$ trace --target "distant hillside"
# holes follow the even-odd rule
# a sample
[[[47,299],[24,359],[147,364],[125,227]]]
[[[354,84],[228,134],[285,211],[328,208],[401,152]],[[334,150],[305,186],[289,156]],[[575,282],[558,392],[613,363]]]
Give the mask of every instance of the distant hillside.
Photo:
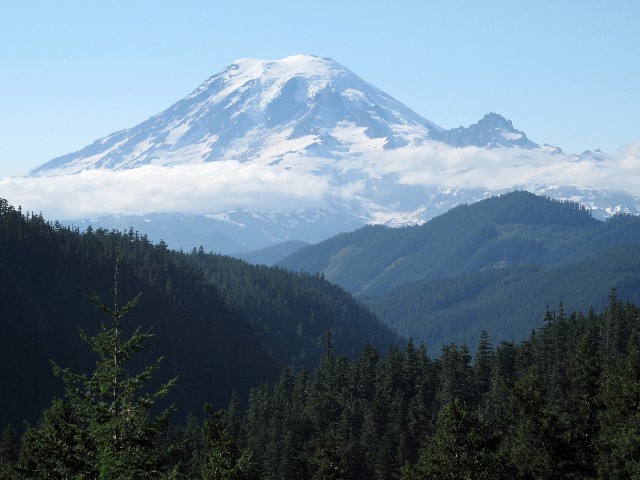
[[[169,399],[179,407],[179,417],[189,412],[201,413],[204,402],[217,406],[226,405],[234,388],[245,399],[249,388],[274,377],[279,369],[296,359],[308,365],[317,365],[319,357],[314,349],[306,346],[304,352],[295,349],[305,342],[280,339],[269,331],[281,331],[279,305],[286,311],[288,299],[296,297],[296,312],[323,312],[313,318],[297,315],[296,327],[306,341],[317,341],[327,331],[333,329],[337,349],[344,353],[353,353],[357,348],[347,339],[357,339],[358,346],[376,334],[378,344],[389,345],[396,338],[343,291],[318,278],[306,282],[298,275],[281,272],[281,280],[304,290],[307,296],[290,293],[284,283],[279,285],[280,296],[271,299],[269,315],[250,318],[261,313],[248,311],[229,294],[230,286],[245,281],[239,273],[227,270],[224,286],[216,287],[186,255],[170,251],[163,242],[153,246],[145,236],[133,231],[126,234],[90,229],[84,233],[46,223],[40,216],[23,215],[0,198],[0,329],[0,426],[10,421],[19,426],[24,419],[34,423],[55,394],[60,394],[61,382],[51,372],[50,358],[63,367],[88,371],[94,362],[89,349],[79,338],[77,326],[94,333],[102,319],[85,297],[95,291],[110,304],[117,243],[121,246],[119,302],[123,302],[143,291],[141,303],[127,319],[127,328],[153,326],[154,336],[141,363],[164,355],[160,372],[155,376],[160,383],[178,374],[179,382]],[[255,268],[238,260],[228,259],[246,273]],[[314,296],[313,305],[304,303]],[[345,307],[336,313],[334,306]]]
[[[616,266],[634,265],[636,248],[640,245],[640,218],[628,215],[617,215],[604,222],[593,219],[588,209],[571,202],[561,202],[523,192],[513,192],[469,205],[462,205],[420,226],[395,229],[378,226],[368,226],[349,234],[342,234],[315,245],[303,248],[278,264],[283,267],[299,271],[318,272],[357,295],[402,336],[413,337],[439,347],[439,343],[475,341],[481,328],[488,328],[496,339],[521,339],[542,317],[545,305],[566,301],[576,308],[596,298],[606,298],[609,288],[617,287],[631,294],[635,285],[640,286],[640,269],[619,272]]]
[[[308,243],[301,241],[291,240],[293,241],[286,241],[272,246],[249,252],[233,254],[232,256],[250,263],[258,265],[273,265],[287,257],[304,247],[308,245]]]
[[[329,279],[358,294],[378,294],[405,282],[463,274],[485,269],[534,263],[551,264],[579,254],[578,247],[587,244],[590,237],[607,225],[592,218],[588,210],[570,202],[555,201],[526,192],[513,192],[469,205],[462,205],[420,226],[393,229],[381,226],[368,226],[351,233],[345,233],[300,250],[281,262],[280,266],[298,271],[321,272]]]
[[[323,337],[327,331],[332,331],[332,340],[337,351],[353,358],[359,355],[362,349],[368,344],[385,350],[391,344],[400,343],[390,329],[379,320],[342,288],[329,282],[320,275],[295,274],[277,267],[255,266],[230,257],[200,252],[189,255],[188,259],[204,271],[206,278],[223,292],[230,303],[240,310],[263,340],[280,364],[308,367],[316,367],[323,350]]]
[[[597,311],[605,307],[610,289],[615,287],[619,297],[633,303],[640,301],[640,245],[627,245],[610,249],[585,260],[555,267],[527,266],[492,269],[460,276],[425,280],[396,287],[380,296],[363,299],[372,311],[397,331],[408,338],[426,340],[431,352],[438,352],[441,346],[453,342],[459,344],[465,343],[473,349],[482,330],[490,331],[493,338],[502,340],[523,339],[535,328],[541,326],[548,306],[554,312],[561,301],[567,311],[592,307]]]

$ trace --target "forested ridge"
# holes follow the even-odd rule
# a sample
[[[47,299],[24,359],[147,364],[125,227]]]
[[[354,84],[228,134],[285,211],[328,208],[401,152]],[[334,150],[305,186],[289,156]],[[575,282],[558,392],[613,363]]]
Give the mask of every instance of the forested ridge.
[[[640,230],[629,230],[623,238],[608,230],[605,223],[594,219],[586,208],[575,203],[558,201],[525,192],[512,192],[468,205],[464,203],[419,226],[391,228],[380,225],[369,225],[350,233],[344,233],[301,249],[279,263],[282,267],[311,272],[323,272],[329,278],[355,294],[374,295],[406,282],[464,274],[491,267],[524,265],[534,263],[546,265],[585,255],[604,242],[609,242],[609,246],[640,239]]]
[[[585,260],[548,267],[532,265],[491,269],[454,277],[413,282],[396,287],[380,296],[363,299],[372,311],[397,331],[408,337],[422,339],[433,349],[448,341],[473,345],[481,330],[487,330],[500,339],[524,339],[550,304],[562,301],[568,309],[595,307],[599,311],[607,305],[607,290],[614,285],[619,297],[636,304],[640,303],[640,244],[631,244],[608,249]]]
[[[23,479],[61,478],[286,479],[562,479],[566,478],[631,479],[640,476],[640,309],[609,290],[606,307],[565,310],[562,304],[544,307],[536,328],[521,341],[505,341],[492,332],[480,331],[473,345],[448,343],[436,350],[412,341],[402,342],[369,320],[367,309],[319,275],[293,275],[279,268],[249,266],[241,261],[196,250],[185,255],[151,243],[137,232],[75,231],[47,223],[40,215],[24,214],[0,199],[0,243],[2,354],[0,478]],[[352,343],[369,325],[366,334],[377,346]],[[41,420],[22,424],[27,412]],[[32,362],[46,364],[33,376]]]
[[[12,423],[21,426],[23,421],[35,422],[54,394],[60,394],[61,386],[51,375],[49,360],[87,372],[94,362],[75,333],[78,326],[92,333],[99,327],[92,319],[96,315],[86,297],[94,292],[109,293],[117,244],[120,250],[120,290],[123,298],[131,298],[141,291],[140,307],[135,313],[135,324],[154,329],[155,338],[142,354],[142,361],[164,355],[163,370],[168,378],[179,375],[180,381],[172,393],[182,418],[190,411],[200,414],[205,401],[219,408],[227,403],[234,389],[246,399],[250,387],[276,377],[280,368],[290,364],[314,367],[320,363],[322,334],[333,329],[339,352],[355,357],[367,342],[382,348],[400,341],[370,313],[344,291],[318,276],[285,272],[281,269],[254,267],[238,260],[197,252],[187,254],[169,250],[164,243],[152,244],[143,233],[87,229],[84,233],[47,222],[39,215],[23,213],[0,198],[0,323],[3,333],[0,337],[0,424]],[[216,264],[217,278],[207,278],[201,269]],[[266,307],[261,310],[247,308],[247,304]]]
[[[419,226],[400,228],[368,226],[301,249],[278,264],[297,271],[319,272],[357,296],[384,322],[405,338],[412,337],[434,349],[447,342],[473,344],[482,328],[492,332],[497,338],[523,340],[547,307],[562,301],[568,308],[604,308],[608,289],[616,288],[620,298],[636,303],[640,301],[640,217],[624,214],[614,215],[605,222],[594,219],[587,208],[574,202],[553,200],[527,192],[516,191],[467,205],[461,205]]]
[[[206,279],[219,288],[226,296],[244,315],[253,327],[270,347],[281,365],[316,367],[322,354],[322,336],[331,330],[337,351],[354,358],[358,356],[363,347],[368,344],[385,350],[391,343],[398,345],[402,342],[385,326],[347,292],[337,285],[331,284],[322,276],[305,274],[294,275],[280,268],[261,265],[251,265],[243,261],[227,256],[203,253],[202,249],[188,254],[186,259],[203,271]]]
[[[247,409],[241,407],[239,397],[233,397],[225,410],[209,412],[203,423],[191,416],[186,423],[140,432],[141,441],[164,433],[153,444],[145,442],[135,450],[149,453],[138,464],[154,465],[151,475],[142,470],[128,478],[243,479],[533,479],[633,479],[640,471],[640,308],[620,302],[612,290],[607,308],[601,313],[565,312],[561,305],[547,312],[540,326],[523,343],[501,342],[494,348],[486,331],[480,335],[476,358],[472,358],[466,345],[445,345],[434,359],[423,346],[410,342],[403,350],[393,347],[383,353],[367,346],[356,360],[335,354],[330,335],[325,336],[321,365],[315,370],[284,368],[276,382],[251,389]],[[82,443],[71,433],[80,431],[80,438],[103,438],[74,418],[74,397],[69,401],[54,401],[37,427],[28,429],[21,441],[12,425],[5,426],[0,444],[0,474],[7,478],[82,478],[82,471],[96,471],[96,465],[78,461],[68,452],[80,451],[92,457],[111,459],[103,468],[118,471],[118,456],[105,455],[92,443]],[[103,448],[109,453],[114,448],[108,441]]]

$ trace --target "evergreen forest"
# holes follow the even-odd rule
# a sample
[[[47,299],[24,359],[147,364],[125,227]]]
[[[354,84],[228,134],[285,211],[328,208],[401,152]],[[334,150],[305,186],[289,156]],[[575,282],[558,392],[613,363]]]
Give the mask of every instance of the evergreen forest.
[[[640,308],[622,297],[617,289],[605,287],[606,305],[568,309],[561,303],[544,306],[537,325],[517,342],[482,329],[473,343],[443,343],[438,349],[396,336],[357,300],[320,274],[294,273],[195,250],[187,253],[170,251],[162,242],[155,246],[141,233],[94,230],[83,232],[45,221],[40,215],[26,214],[0,199],[0,324],[3,330],[0,348],[0,478],[15,479],[444,479],[640,479]]]
[[[178,406],[177,418],[185,418],[190,411],[200,415],[204,402],[218,408],[226,405],[233,391],[246,400],[251,387],[276,378],[281,368],[288,365],[317,367],[322,353],[322,337],[328,330],[333,332],[337,351],[354,358],[368,343],[384,350],[391,344],[402,345],[402,341],[349,294],[318,275],[288,273],[278,268],[255,267],[238,260],[197,251],[187,253],[171,251],[163,242],[153,245],[144,234],[90,229],[82,232],[46,222],[40,215],[22,212],[0,199],[0,323],[3,333],[0,337],[0,424],[22,425],[23,420],[34,424],[53,396],[62,394],[62,385],[51,374],[50,360],[82,372],[90,372],[95,361],[76,332],[79,327],[91,335],[99,329],[93,305],[85,298],[95,292],[103,296],[111,290],[117,245],[119,250],[120,278],[120,297],[128,300],[143,292],[130,324],[154,331],[153,341],[139,354],[141,364],[164,356],[162,365],[166,378],[181,377],[171,396]],[[216,279],[208,279],[203,270],[217,269]]]
[[[524,340],[544,314],[547,307],[563,302],[567,309],[605,308],[609,288],[616,288],[619,297],[636,304],[640,303],[640,217],[622,213],[614,215],[604,222],[594,219],[586,207],[573,202],[554,200],[523,191],[515,191],[467,205],[463,204],[421,225],[401,228],[391,228],[380,225],[367,226],[353,232],[341,234],[297,251],[278,263],[282,267],[297,271],[320,273],[358,297],[381,320],[403,337],[424,341],[432,351],[449,342],[474,345],[481,331],[486,330],[499,339]]]

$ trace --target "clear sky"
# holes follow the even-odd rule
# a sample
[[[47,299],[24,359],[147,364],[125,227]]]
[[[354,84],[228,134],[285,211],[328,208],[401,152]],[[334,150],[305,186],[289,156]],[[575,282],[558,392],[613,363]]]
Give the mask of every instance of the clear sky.
[[[240,57],[275,59],[298,53],[331,57],[444,129],[474,123],[491,110],[504,115],[536,142],[553,144],[572,154],[599,147],[613,155],[620,147],[640,139],[640,4],[637,0],[435,1],[428,0],[220,1],[111,0],[107,2],[27,0],[3,3],[0,18],[0,177],[21,174],[55,157],[76,150],[112,132],[134,126],[187,95],[203,81]]]

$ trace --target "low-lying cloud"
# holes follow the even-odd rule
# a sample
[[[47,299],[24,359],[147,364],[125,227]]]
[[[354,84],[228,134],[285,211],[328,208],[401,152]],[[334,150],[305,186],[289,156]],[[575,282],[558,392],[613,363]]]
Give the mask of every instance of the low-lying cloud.
[[[485,188],[489,190],[502,190],[518,185],[530,186],[545,185],[569,185],[626,192],[635,195],[640,195],[640,140],[621,148],[618,153],[602,161],[591,158],[580,160],[575,156],[528,150],[502,148],[482,149],[474,147],[452,148],[438,144],[401,151],[386,152],[375,161],[379,172],[397,175],[399,183],[411,185],[438,185],[463,188]]]
[[[305,169],[304,158],[300,158],[299,166],[284,166],[226,161],[172,167],[150,166],[118,171],[90,170],[76,174],[46,177],[15,177],[0,179],[0,196],[28,211],[42,212],[47,218],[69,219],[92,218],[113,213],[142,215],[153,212],[214,213],[238,209],[268,211],[289,211],[301,207],[323,207],[328,198],[343,200],[367,196],[367,185],[378,178],[388,185],[434,186],[468,188],[483,188],[489,191],[500,191],[515,186],[533,189],[541,185],[566,185],[626,192],[640,197],[640,140],[624,147],[616,154],[603,161],[592,158],[580,160],[574,156],[516,149],[499,148],[489,150],[472,147],[453,148],[438,144],[380,152],[343,160],[314,159],[315,173]],[[317,173],[318,162],[332,165],[334,173]]]
[[[154,212],[174,212],[193,213],[220,212],[236,209],[284,211],[291,209],[291,205],[320,206],[329,187],[325,178],[262,165],[225,161],[196,165],[168,167],[146,166],[128,170],[113,171],[107,170],[88,170],[77,174],[46,177],[15,177],[0,179],[0,197],[5,197],[12,205],[20,205],[28,211],[42,212],[47,218],[72,219],[95,217],[114,213],[123,214],[144,214]]]

